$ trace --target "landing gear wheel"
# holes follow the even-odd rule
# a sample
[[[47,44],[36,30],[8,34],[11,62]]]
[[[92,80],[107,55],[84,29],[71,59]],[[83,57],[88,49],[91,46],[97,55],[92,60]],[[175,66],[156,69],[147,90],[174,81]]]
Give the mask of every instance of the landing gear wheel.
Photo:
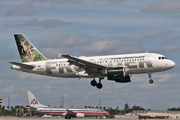
[[[92,86],[97,86],[97,82],[94,80],[92,80],[91,83]]]
[[[149,79],[149,83],[152,84],[153,82],[152,78],[151,80],[152,76],[152,73],[148,73],[150,81]]]
[[[149,83],[152,84],[153,82],[152,78],[150,81],[149,79]]]
[[[104,86],[100,83],[98,83],[97,86],[98,89],[100,89]]]
[[[65,116],[65,119],[71,119],[71,116]]]

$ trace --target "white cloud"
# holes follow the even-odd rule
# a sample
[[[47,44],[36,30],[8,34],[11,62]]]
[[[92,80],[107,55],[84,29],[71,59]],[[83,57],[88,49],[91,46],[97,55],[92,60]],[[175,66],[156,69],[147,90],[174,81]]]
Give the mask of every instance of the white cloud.
[[[46,89],[49,89],[47,90],[51,89],[51,86],[47,86]]]
[[[175,53],[179,53],[180,51],[180,46],[176,43],[180,42],[180,36],[176,36],[169,39],[165,40],[164,40],[161,42],[157,48],[150,50],[152,52],[158,52],[164,54]]]
[[[75,47],[80,45],[84,45],[88,43],[89,41],[88,39],[84,39],[79,37],[79,35],[73,36],[71,36],[65,33],[60,33],[62,34],[55,34],[50,36],[44,41],[39,44],[41,48],[42,47],[57,48],[62,48],[71,47]]]
[[[5,87],[2,91],[2,92],[7,93],[11,93],[13,90],[14,92],[15,86],[9,86]]]
[[[8,60],[12,60],[19,57],[17,55],[15,52],[8,52],[10,53],[5,53],[1,55],[0,56],[1,60],[2,59],[10,61]]]
[[[18,24],[15,26],[20,27],[20,26],[27,27],[32,27],[30,26],[40,27],[47,28],[58,27],[62,25],[66,25],[71,24],[69,22],[65,22],[58,19],[51,19],[39,20],[36,18],[34,18],[26,22],[21,24]]]
[[[150,39],[162,36],[166,35],[171,33],[171,31],[166,29],[165,27],[161,27],[161,28],[154,29],[148,32],[144,37],[146,39]]]
[[[176,43],[176,42],[180,42],[180,36],[175,36],[167,40],[162,41],[160,44],[162,46],[172,45]]]
[[[34,12],[32,8],[32,3],[33,5],[32,1],[29,0],[21,4],[17,5],[13,8],[8,10],[4,15],[5,16],[12,16],[16,15],[29,16],[34,14]]]
[[[156,82],[160,83],[164,83],[171,82],[168,80],[174,79],[179,76],[176,75],[178,74],[162,74],[158,76],[158,81]]]
[[[69,2],[82,2],[84,0],[49,0],[51,1],[47,0],[36,0],[36,2],[47,2],[56,3]]]
[[[88,39],[86,38],[82,38],[78,35],[74,36],[70,36],[70,35],[64,33],[62,34],[57,34],[49,36],[47,39],[39,44],[40,47],[47,48],[42,52],[44,53],[51,58],[57,57],[57,52],[67,54],[71,54],[75,55],[75,53],[79,52],[79,53],[87,56],[90,55],[103,55],[112,54],[131,53],[143,52],[147,51],[143,48],[143,42],[148,39],[156,38],[162,36],[164,36],[172,32],[163,27],[155,29],[154,29],[153,29],[146,33],[144,36],[140,34],[135,34],[131,37],[125,37],[121,39],[111,40],[107,38],[103,39],[103,38],[95,40]]]
[[[146,8],[140,11],[146,12],[157,13],[179,13],[180,11],[180,1],[178,0],[163,0],[162,2],[158,2],[151,4]]]
[[[18,94],[14,94],[10,95],[10,98],[16,98],[20,95]]]

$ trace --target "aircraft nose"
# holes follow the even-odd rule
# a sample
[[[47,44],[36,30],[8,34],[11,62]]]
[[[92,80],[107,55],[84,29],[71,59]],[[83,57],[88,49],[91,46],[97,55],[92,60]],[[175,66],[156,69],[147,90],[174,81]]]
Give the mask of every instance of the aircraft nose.
[[[175,67],[175,62],[171,61],[171,66],[172,68]]]

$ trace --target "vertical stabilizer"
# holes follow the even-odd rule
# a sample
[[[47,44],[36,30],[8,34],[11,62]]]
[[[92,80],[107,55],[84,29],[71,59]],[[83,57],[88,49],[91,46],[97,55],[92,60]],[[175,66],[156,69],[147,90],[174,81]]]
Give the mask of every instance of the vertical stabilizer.
[[[39,103],[39,102],[35,97],[30,91],[27,91],[27,93],[29,101],[30,107],[36,108],[41,107],[48,107]]]
[[[14,36],[17,46],[18,50],[21,60],[22,64],[24,62],[29,62],[38,61],[47,60],[47,58],[42,55],[38,50],[25,36],[26,35],[20,34],[14,34]]]

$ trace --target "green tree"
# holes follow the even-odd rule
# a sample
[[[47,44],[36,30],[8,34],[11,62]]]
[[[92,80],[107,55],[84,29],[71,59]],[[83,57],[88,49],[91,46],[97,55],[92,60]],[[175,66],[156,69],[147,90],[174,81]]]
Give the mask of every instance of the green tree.
[[[145,110],[143,107],[134,105],[133,107],[132,105],[132,110]]]
[[[130,108],[127,102],[124,106],[124,110],[128,110]]]
[[[168,108],[167,111],[180,111],[180,108],[175,108],[171,107],[173,108]]]
[[[129,106],[127,102],[124,106],[124,110],[126,114],[127,113],[132,112],[132,108],[131,110]]]
[[[7,106],[8,111],[9,110],[9,106]]]
[[[1,111],[4,112],[5,108],[5,106],[2,106]]]
[[[16,111],[14,107],[12,105],[11,108],[11,115],[14,116],[16,115]]]

